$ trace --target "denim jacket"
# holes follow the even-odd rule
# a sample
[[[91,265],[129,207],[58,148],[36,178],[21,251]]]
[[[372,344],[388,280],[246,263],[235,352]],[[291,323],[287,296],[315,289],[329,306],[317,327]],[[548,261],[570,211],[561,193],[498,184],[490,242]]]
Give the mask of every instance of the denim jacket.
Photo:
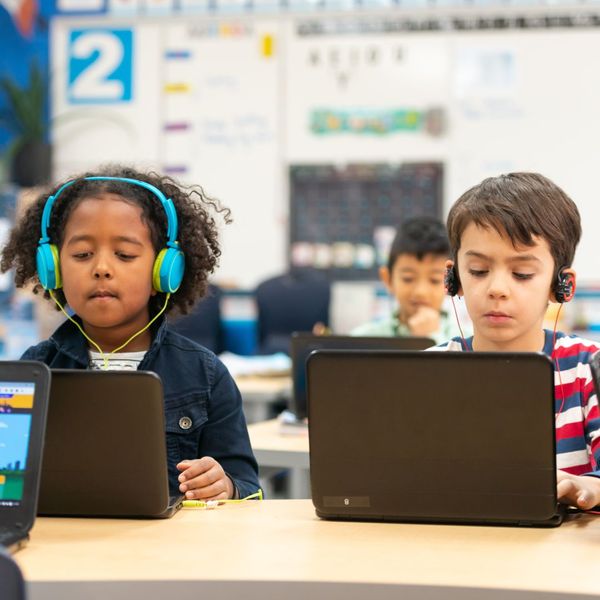
[[[138,369],[152,371],[159,375],[163,383],[169,486],[171,495],[179,494],[176,464],[182,460],[210,456],[219,462],[236,487],[241,499],[259,489],[257,464],[251,448],[239,390],[223,363],[210,351],[171,330],[163,318],[157,327],[153,327],[153,340]],[[39,360],[52,368],[89,369],[89,354],[86,340],[70,321],[65,321],[48,340],[31,347],[23,354],[22,359]]]

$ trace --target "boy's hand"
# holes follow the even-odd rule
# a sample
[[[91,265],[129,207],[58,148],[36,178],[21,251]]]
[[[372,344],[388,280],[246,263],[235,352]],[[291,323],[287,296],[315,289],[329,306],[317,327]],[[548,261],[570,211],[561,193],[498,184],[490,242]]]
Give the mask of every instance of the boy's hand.
[[[227,476],[219,463],[211,457],[203,457],[199,459],[182,461],[175,466],[181,472],[178,478],[180,483],[179,488],[180,492],[184,493],[186,499],[218,500],[229,499],[233,497],[234,493],[234,487],[231,479]]]
[[[414,315],[407,319],[407,324],[412,334],[416,336],[423,336],[427,337],[430,334],[438,331],[440,327],[440,313],[439,311],[427,306],[420,306]]]
[[[584,510],[589,510],[600,503],[600,479],[592,476],[577,476],[558,470],[557,475],[557,492],[559,501],[565,504],[574,506]]]

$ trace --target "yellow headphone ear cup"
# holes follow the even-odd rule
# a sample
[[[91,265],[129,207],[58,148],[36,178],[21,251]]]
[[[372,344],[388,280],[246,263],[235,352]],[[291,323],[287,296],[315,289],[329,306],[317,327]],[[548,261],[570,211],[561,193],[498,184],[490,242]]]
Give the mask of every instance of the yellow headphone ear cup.
[[[160,278],[160,272],[164,257],[168,249],[164,247],[159,253],[156,258],[154,262],[152,274],[152,282],[154,290],[162,293]]]
[[[53,258],[55,273],[55,278],[56,282],[55,289],[58,289],[62,287],[62,280],[60,266],[59,252],[57,246],[51,243],[49,246]]]

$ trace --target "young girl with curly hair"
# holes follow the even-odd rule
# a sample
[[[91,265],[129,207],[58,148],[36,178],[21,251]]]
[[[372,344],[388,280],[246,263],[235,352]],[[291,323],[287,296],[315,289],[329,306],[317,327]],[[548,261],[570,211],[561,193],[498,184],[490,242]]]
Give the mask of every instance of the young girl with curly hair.
[[[83,369],[136,369],[156,372],[163,381],[170,492],[184,494],[187,499],[217,500],[248,496],[258,491],[257,465],[251,449],[239,392],[228,370],[212,352],[171,330],[164,315],[175,309],[184,314],[206,292],[208,275],[215,269],[220,252],[214,212],[222,214],[228,221],[229,211],[205,196],[200,187],[185,188],[169,177],[118,166],[106,168],[74,178],[39,196],[13,230],[2,254],[0,269],[4,272],[14,267],[17,288],[33,283],[33,292],[42,294],[70,317],[48,339],[28,349],[22,358],[41,361],[54,368]],[[66,313],[65,305],[69,306],[72,317]]]

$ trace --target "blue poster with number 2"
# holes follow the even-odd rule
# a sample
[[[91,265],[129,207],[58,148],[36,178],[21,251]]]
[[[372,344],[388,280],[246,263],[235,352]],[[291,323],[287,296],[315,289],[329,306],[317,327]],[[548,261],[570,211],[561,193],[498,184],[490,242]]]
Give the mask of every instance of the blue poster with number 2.
[[[91,29],[75,29],[70,31],[68,43],[68,62],[67,97],[70,104],[106,104],[130,102],[132,98],[133,58],[133,33],[131,29],[89,28]]]

